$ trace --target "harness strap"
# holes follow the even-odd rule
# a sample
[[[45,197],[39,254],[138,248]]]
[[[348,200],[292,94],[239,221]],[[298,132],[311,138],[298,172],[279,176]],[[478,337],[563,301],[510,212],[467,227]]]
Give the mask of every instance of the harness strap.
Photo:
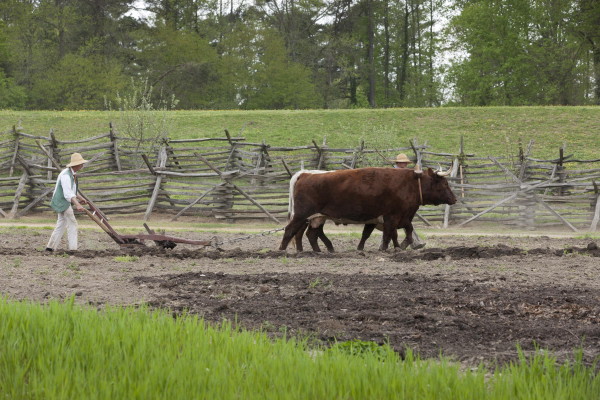
[[[424,205],[423,200],[422,187],[421,182],[421,178],[419,175],[418,180],[419,191],[420,199],[420,205]]]

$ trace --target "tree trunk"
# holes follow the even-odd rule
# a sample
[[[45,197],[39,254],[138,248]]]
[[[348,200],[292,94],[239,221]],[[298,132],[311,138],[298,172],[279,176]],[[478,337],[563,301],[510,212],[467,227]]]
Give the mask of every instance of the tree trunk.
[[[385,43],[383,51],[384,57],[383,65],[384,75],[383,80],[384,92],[384,96],[387,106],[388,104],[390,95],[389,91],[390,83],[389,74],[390,76],[390,44],[389,21],[389,0],[385,0],[384,5],[384,37]]]
[[[55,5],[58,10],[58,15],[56,23],[56,28],[58,32],[58,45],[59,59],[62,59],[66,54],[66,40],[65,31],[64,10],[64,5],[60,0],[56,0]]]
[[[367,0],[368,10],[368,65],[369,85],[368,100],[371,107],[376,108],[375,93],[375,86],[376,82],[375,77],[374,49],[375,44],[374,25],[374,21],[373,0]]]
[[[397,87],[399,94],[400,101],[403,103],[405,99],[405,88],[407,77],[408,58],[409,50],[409,18],[410,14],[408,6],[408,0],[406,0],[404,10],[404,24],[402,28],[403,30],[402,55],[400,67],[400,70],[398,74],[398,80]]]
[[[600,45],[593,45],[593,70],[595,85],[594,91],[595,97],[594,101],[596,105],[600,105]]]
[[[356,77],[352,76],[351,78],[350,76],[350,104],[354,106],[358,105],[357,96],[357,81]]]
[[[436,94],[435,92],[434,69],[433,61],[435,52],[434,37],[434,32],[433,28],[434,22],[434,0],[430,0],[429,21],[429,34],[428,65],[429,72],[428,73],[428,87],[426,88],[427,92],[427,106],[431,107],[437,105]]]

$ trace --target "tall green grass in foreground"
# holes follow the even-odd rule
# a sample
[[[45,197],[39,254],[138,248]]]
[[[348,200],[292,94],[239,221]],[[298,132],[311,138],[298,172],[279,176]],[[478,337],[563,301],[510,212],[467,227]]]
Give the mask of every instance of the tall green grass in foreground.
[[[174,318],[166,312],[142,309],[116,308],[98,312],[94,309],[74,305],[73,301],[44,305],[0,299],[0,399],[367,399],[593,399],[600,395],[600,376],[579,362],[560,365],[544,354],[489,374],[484,368],[474,371],[462,371],[458,365],[441,360],[420,360],[410,355],[403,361],[390,349],[352,354],[344,345],[321,351],[308,348],[306,343],[288,339],[270,340],[264,334],[234,329],[228,322],[214,328],[193,315]]]

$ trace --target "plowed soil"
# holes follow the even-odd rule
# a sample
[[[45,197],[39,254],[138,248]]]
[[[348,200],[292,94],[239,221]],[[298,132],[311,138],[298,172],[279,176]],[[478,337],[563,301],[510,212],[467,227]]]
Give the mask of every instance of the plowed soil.
[[[582,349],[586,362],[593,362],[600,354],[600,250],[595,240],[539,236],[450,236],[426,235],[427,246],[421,250],[378,252],[378,236],[370,240],[365,251],[354,251],[358,238],[345,235],[332,236],[336,253],[277,252],[281,233],[223,244],[220,248],[180,245],[169,251],[149,244],[149,248],[122,250],[98,229],[80,230],[80,251],[45,253],[43,249],[51,231],[40,229],[18,229],[3,227],[0,242],[0,293],[12,299],[27,299],[43,302],[75,296],[76,302],[101,308],[110,305],[146,305],[202,315],[208,321],[234,320],[245,328],[263,330],[274,336],[297,335],[319,342],[356,339],[390,343],[399,353],[409,347],[424,357],[436,357],[440,354],[469,365],[501,363],[516,359],[518,345],[528,354],[539,348],[550,350],[558,359],[571,358],[575,349]],[[182,232],[175,236],[209,240],[213,234]],[[227,241],[244,235],[236,233],[218,234]]]

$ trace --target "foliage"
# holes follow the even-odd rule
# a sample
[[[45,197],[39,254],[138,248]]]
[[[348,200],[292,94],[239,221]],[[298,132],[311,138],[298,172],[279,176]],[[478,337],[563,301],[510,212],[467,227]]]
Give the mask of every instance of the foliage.
[[[397,356],[393,349],[387,344],[383,345],[383,346],[371,341],[363,341],[359,339],[356,339],[343,342],[336,342],[328,351],[338,351],[342,353],[354,356],[369,357],[374,357],[382,362],[390,358],[394,358]]]
[[[327,351],[308,347],[306,342],[293,339],[270,340],[264,333],[235,329],[228,321],[214,327],[194,315],[180,315],[176,318],[168,311],[150,311],[146,308],[107,308],[99,313],[95,308],[76,306],[72,297],[64,303],[53,301],[46,305],[0,300],[0,394],[9,399],[61,399],[84,398],[111,399],[189,399],[192,392],[195,398],[244,399],[284,398],[295,399],[379,398],[426,399],[593,399],[600,390],[600,378],[594,366],[585,366],[580,357],[561,365],[550,355],[540,351],[530,358],[522,357],[520,361],[491,372],[482,367],[474,370],[465,370],[445,360],[421,360],[408,351],[404,359],[385,347],[374,348],[366,342],[355,342],[353,347],[341,346]],[[348,348],[365,350],[347,352]]]
[[[16,85],[13,78],[7,78],[0,67],[0,109],[20,109],[24,108],[27,100],[26,92],[24,88]]]
[[[178,104],[173,94],[166,99],[162,94],[155,96],[153,86],[148,83],[148,78],[135,79],[131,78],[129,86],[126,91],[115,95],[115,104],[118,110],[117,123],[118,132],[125,137],[130,139],[134,142],[136,150],[143,148],[151,151],[155,148],[167,137],[169,122],[168,110],[172,109]],[[112,110],[112,103],[105,99],[108,110]]]
[[[117,92],[125,86],[125,80],[122,74],[120,65],[109,61],[105,62],[100,57],[88,57],[72,54],[68,54],[54,66],[46,71],[40,73],[40,79],[36,81],[31,89],[32,104],[37,108],[43,108],[43,104],[52,104],[54,109],[101,109],[104,103],[103,98],[104,94]]]
[[[139,258],[136,256],[128,255],[124,255],[122,256],[118,256],[114,257],[114,261],[121,262],[134,262],[138,260]]]
[[[20,109],[24,107],[27,100],[26,92],[24,88],[16,84],[14,78],[8,77],[6,75],[5,69],[9,67],[10,63],[10,56],[7,36],[5,32],[6,28],[4,23],[0,19],[0,109],[12,108],[15,109]]]
[[[254,53],[261,54],[250,67],[253,72],[249,75],[250,80],[243,85],[244,89],[241,92],[241,106],[246,109],[296,109],[319,108],[321,104],[315,88],[310,78],[310,71],[299,63],[294,62],[289,59],[282,39],[273,30],[258,31],[252,41]]]
[[[104,95],[122,91],[124,82],[146,76],[158,93],[180,99],[179,109],[267,109],[429,107],[444,105],[573,105],[600,104],[600,10],[596,0],[398,0],[323,1],[319,0],[260,0],[253,2],[227,2],[179,0],[152,0],[141,2],[153,16],[146,18],[133,12],[134,0],[83,1],[79,0],[0,1],[0,95],[0,107],[36,109],[101,109]],[[449,31],[443,30],[447,15],[453,15]]]
[[[151,85],[156,88],[153,101],[161,101],[156,95],[156,90],[163,97],[178,97],[177,106],[183,108],[212,108],[217,104],[222,104],[219,98],[224,95],[218,91],[223,75],[219,74],[220,64],[215,48],[193,32],[179,32],[172,30],[165,26],[157,26],[151,30],[139,32],[140,53],[137,58],[143,73],[147,75]]]
[[[454,62],[449,72],[449,79],[455,86],[457,104],[481,106],[492,105],[526,105],[530,104],[549,105],[565,105],[586,104],[589,97],[590,76],[585,64],[580,61],[586,57],[579,37],[573,34],[576,30],[573,15],[573,0],[552,1],[552,6],[548,5],[549,1],[537,1],[533,2],[513,1],[491,0],[466,1],[460,14],[453,18],[451,25],[455,40],[455,49],[465,55]]]

